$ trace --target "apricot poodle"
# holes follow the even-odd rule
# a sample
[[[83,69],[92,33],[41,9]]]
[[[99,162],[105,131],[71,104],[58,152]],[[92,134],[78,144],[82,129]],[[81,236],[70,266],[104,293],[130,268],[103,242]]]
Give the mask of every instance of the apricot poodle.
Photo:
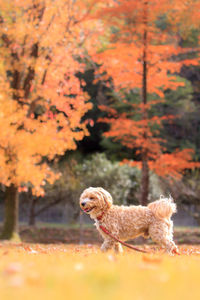
[[[80,197],[80,207],[85,213],[89,214],[91,218],[95,220],[95,224],[97,228],[104,240],[101,249],[104,252],[112,248],[117,252],[123,252],[121,244],[113,239],[100,229],[100,224],[115,237],[123,241],[129,240],[141,235],[146,238],[151,237],[154,242],[165,248],[168,253],[178,253],[178,249],[173,240],[173,223],[171,219],[171,215],[176,212],[176,205],[171,197],[169,198],[160,197],[160,199],[151,203],[147,206],[133,206],[135,205],[127,206],[123,206],[113,205],[112,197],[108,191],[100,187],[89,187],[83,191]]]

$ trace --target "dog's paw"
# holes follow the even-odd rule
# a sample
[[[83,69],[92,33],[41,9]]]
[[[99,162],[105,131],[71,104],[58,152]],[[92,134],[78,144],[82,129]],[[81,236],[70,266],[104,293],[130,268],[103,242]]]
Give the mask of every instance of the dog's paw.
[[[119,254],[122,253],[123,253],[123,248],[121,244],[120,243],[116,243],[118,244],[115,244],[114,249],[115,253]]]
[[[166,251],[170,256],[179,255],[180,255],[180,254],[179,250],[177,246],[172,247],[174,248],[169,249]]]
[[[180,251],[179,251],[178,247],[174,247],[171,252],[174,254],[180,255]]]
[[[100,252],[106,253],[109,249],[103,245],[102,245],[100,249],[102,251]]]

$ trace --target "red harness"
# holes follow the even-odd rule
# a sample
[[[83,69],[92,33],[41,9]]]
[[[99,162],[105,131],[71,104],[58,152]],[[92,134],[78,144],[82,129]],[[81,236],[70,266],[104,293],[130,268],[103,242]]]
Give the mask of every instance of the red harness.
[[[100,225],[99,226],[99,227],[105,234],[109,236],[116,241],[129,248],[136,251],[144,253],[150,253],[147,250],[141,249],[131,245],[122,241],[110,233],[104,226]],[[97,218],[97,219],[99,222],[102,218],[104,214],[105,213],[101,213],[103,214],[98,217]]]

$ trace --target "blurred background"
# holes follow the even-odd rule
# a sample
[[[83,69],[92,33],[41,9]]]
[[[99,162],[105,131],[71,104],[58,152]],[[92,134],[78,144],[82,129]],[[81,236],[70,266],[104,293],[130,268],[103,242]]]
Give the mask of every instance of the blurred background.
[[[200,243],[200,169],[200,76],[199,53],[199,5],[197,1],[191,1],[189,11],[187,1],[175,1],[176,7],[167,1],[81,1],[42,1],[25,0],[21,1],[0,1],[0,23],[1,27],[0,48],[1,61],[0,66],[0,122],[1,126],[0,139],[0,218],[2,239],[12,239],[15,233],[25,241],[40,242],[91,243],[100,241],[89,217],[80,213],[79,198],[83,190],[90,186],[101,186],[110,192],[116,204],[123,205],[144,205],[160,197],[172,195],[178,207],[178,212],[173,217],[175,228],[175,238],[178,243]]]

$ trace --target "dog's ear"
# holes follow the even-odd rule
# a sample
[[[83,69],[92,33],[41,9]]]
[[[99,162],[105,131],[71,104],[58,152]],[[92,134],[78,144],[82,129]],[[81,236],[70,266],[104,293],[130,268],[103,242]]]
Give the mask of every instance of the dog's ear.
[[[106,203],[106,204],[109,209],[112,205],[113,201],[112,197],[110,193],[104,189],[100,187],[97,188],[98,190],[101,194],[105,203]]]

